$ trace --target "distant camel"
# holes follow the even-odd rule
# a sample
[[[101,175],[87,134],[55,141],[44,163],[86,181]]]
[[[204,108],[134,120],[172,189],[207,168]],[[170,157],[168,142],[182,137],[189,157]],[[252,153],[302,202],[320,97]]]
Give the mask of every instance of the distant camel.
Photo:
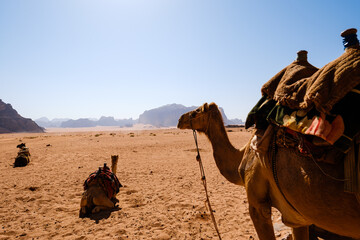
[[[250,147],[251,141],[239,151],[230,142],[225,129],[221,114],[216,104],[206,104],[191,112],[183,114],[179,119],[178,128],[183,129],[192,129],[206,134],[212,145],[214,159],[221,174],[229,181],[235,184],[245,186],[247,194],[250,215],[260,240],[275,240],[275,236],[271,216],[271,207],[277,208],[281,213],[284,224],[291,227],[293,232],[293,240],[309,240],[309,226],[313,224],[328,231],[344,236],[360,239],[360,206],[354,194],[344,192],[343,182],[337,181],[324,175],[320,168],[328,174],[337,178],[343,178],[343,164],[341,160],[334,165],[317,162],[318,166],[309,158],[301,155],[293,149],[272,145],[276,167],[274,169],[268,154],[260,155]],[[278,178],[276,183],[273,170]]]
[[[23,167],[27,165],[30,161],[30,157],[31,155],[28,148],[27,148],[25,143],[22,143],[16,146],[20,149],[19,150],[17,157],[15,159],[15,163],[14,161],[13,167]]]
[[[87,179],[84,183],[84,193],[83,193],[80,205],[81,209],[79,215],[82,218],[87,216],[91,213],[97,213],[103,210],[109,210],[115,207],[115,204],[119,201],[116,199],[116,195],[119,191],[122,186],[116,176],[116,172],[118,160],[118,155],[112,155],[111,158],[112,162],[111,166],[111,170],[105,165],[97,171],[89,175]]]

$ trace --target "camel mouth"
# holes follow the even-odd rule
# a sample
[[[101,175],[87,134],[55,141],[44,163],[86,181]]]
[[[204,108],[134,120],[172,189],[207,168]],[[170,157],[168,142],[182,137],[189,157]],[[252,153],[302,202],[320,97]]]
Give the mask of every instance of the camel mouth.
[[[182,115],[179,119],[178,121],[177,128],[181,129],[185,129],[184,122],[184,115]]]
[[[184,129],[191,129],[189,122],[184,119],[185,116],[181,116],[181,117],[178,122],[177,127],[178,128],[183,130]]]
[[[178,121],[177,128],[182,129],[182,124],[179,122]]]
[[[187,129],[185,126],[178,124],[177,128],[182,130]]]

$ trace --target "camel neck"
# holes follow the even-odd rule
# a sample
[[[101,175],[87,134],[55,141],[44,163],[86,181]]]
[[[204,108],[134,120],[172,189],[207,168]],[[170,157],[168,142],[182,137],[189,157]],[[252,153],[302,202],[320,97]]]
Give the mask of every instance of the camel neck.
[[[242,181],[239,175],[238,169],[242,159],[242,153],[231,144],[225,129],[221,116],[220,112],[212,112],[209,121],[209,125],[206,134],[212,145],[213,151],[213,155],[218,168],[223,176],[229,181],[236,184],[240,185]]]

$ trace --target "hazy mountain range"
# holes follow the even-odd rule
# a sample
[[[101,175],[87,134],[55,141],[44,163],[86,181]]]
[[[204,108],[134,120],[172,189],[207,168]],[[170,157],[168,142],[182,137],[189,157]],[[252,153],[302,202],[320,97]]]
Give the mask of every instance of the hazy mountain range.
[[[138,119],[116,119],[113,117],[104,117],[104,116],[99,119],[81,118],[76,120],[65,118],[58,118],[51,120],[45,117],[40,118],[35,120],[38,125],[45,128],[57,127],[66,128],[91,127],[98,126],[109,126],[130,127],[137,123],[143,124],[147,124],[152,125],[156,127],[173,127],[177,126],[178,120],[182,114],[197,108],[196,106],[186,107],[180,104],[170,104],[153,109],[144,111],[139,117]],[[220,107],[221,112],[224,120],[225,125],[236,125],[243,124],[243,121],[240,119],[233,119],[229,120],[226,116],[223,109]]]

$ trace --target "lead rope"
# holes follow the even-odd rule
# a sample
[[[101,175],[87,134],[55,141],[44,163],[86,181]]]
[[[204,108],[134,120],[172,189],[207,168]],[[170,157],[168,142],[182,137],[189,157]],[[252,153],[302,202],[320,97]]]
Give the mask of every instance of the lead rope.
[[[210,212],[211,218],[213,222],[215,229],[220,240],[222,239],[219,232],[216,221],[210,202],[209,195],[208,195],[206,179],[204,170],[202,162],[200,155],[199,148],[198,149],[197,135],[196,130],[193,130],[193,134],[196,146],[197,152],[196,160],[198,161],[200,169],[201,174],[201,178],[205,191],[206,197],[206,201],[208,205],[208,208]]]
[[[335,181],[346,182],[344,181],[348,181],[351,179],[342,179],[334,177],[324,171],[321,166],[320,166],[315,158],[311,152],[309,147],[304,143],[304,139],[301,137],[299,133],[296,134],[297,140],[298,140],[300,145],[304,147],[307,152],[309,153],[311,158],[314,163],[323,174],[327,177]]]

